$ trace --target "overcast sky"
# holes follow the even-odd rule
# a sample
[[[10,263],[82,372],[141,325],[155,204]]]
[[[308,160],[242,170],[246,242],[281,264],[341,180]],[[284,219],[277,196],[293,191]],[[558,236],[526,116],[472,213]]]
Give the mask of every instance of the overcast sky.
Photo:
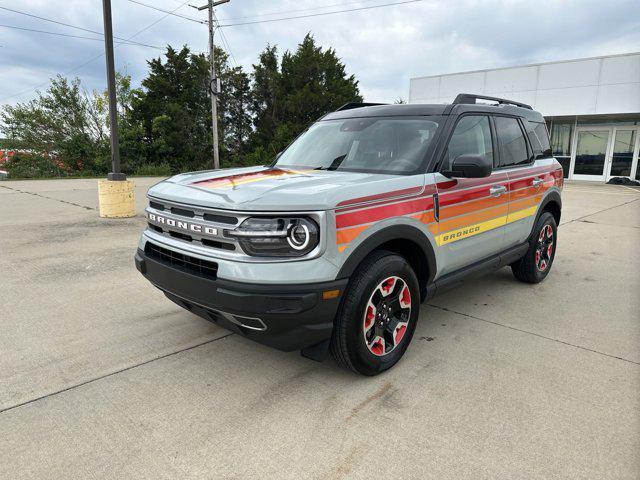
[[[232,55],[238,63],[248,69],[268,42],[281,50],[294,49],[307,32],[311,32],[322,47],[333,47],[346,65],[348,72],[356,75],[366,101],[389,101],[408,97],[410,77],[575,58],[640,51],[640,18],[638,0],[588,1],[491,1],[424,0],[416,2],[308,18],[223,28]],[[63,37],[0,27],[0,104],[27,100],[56,73],[80,77],[88,89],[106,87],[102,41]],[[115,36],[127,38],[156,21],[160,21],[135,37],[136,41],[155,46],[187,44],[194,50],[206,51],[207,31],[204,25],[166,14],[125,0],[112,0]],[[216,10],[222,24],[262,20],[395,3],[403,0],[273,0],[269,2],[254,0],[232,0]],[[102,0],[0,0],[0,6],[18,10],[102,32]],[[160,50],[141,46],[123,45],[116,49],[116,68],[131,75],[137,85],[147,71],[146,60],[160,55]],[[0,9],[0,24],[98,38],[92,34]],[[136,0],[191,17],[206,19],[206,14],[182,4],[184,0]]]

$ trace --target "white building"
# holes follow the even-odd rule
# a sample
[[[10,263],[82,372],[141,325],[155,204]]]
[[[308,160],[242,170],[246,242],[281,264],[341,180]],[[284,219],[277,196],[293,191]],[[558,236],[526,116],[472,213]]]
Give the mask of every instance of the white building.
[[[640,144],[640,52],[626,54],[571,60],[433,76],[411,78],[410,83],[409,103],[450,103],[458,93],[472,93],[505,98],[529,104],[545,116],[550,131],[553,153],[563,165],[566,177],[571,179],[605,181],[613,177],[627,177],[639,179],[638,156]]]

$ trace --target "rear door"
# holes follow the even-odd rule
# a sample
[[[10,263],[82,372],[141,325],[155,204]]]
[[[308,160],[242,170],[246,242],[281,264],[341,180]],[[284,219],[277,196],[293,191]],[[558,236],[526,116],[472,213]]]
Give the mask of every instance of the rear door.
[[[508,211],[508,196],[507,192],[508,178],[506,172],[494,171],[490,177],[477,179],[450,179],[439,173],[435,173],[438,194],[439,208],[438,232],[436,237],[442,268],[441,273],[447,273],[484,259],[502,250],[504,239],[504,225]],[[448,143],[445,153],[444,165],[448,165],[450,161],[462,154],[482,154],[495,161],[495,141],[489,116],[480,114],[463,115],[458,119]]]
[[[499,168],[509,176],[509,211],[505,227],[505,248],[513,247],[524,242],[530,234],[541,199],[549,179],[553,185],[553,178],[551,174],[553,159],[547,155],[550,154],[545,123],[536,124],[515,117],[495,116],[494,122],[498,143]]]

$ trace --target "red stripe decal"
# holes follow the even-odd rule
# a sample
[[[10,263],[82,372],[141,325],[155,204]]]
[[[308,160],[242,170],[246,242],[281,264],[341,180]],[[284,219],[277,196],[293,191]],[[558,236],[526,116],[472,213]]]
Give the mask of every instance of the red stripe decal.
[[[274,168],[272,169],[266,169],[261,171],[230,175],[193,182],[193,185],[205,186],[213,188],[215,186],[224,186],[233,185],[234,182],[244,181],[256,178],[261,178],[276,177],[292,173],[291,171],[278,168]]]
[[[415,199],[361,210],[336,215],[336,227],[341,228],[373,222],[391,217],[399,216],[427,210],[433,208],[433,197],[419,197]]]
[[[393,197],[397,197],[405,195],[416,194],[422,192],[422,187],[419,186],[388,192],[362,197],[346,200],[341,202],[337,204],[337,207],[345,206],[377,200],[386,199]]]

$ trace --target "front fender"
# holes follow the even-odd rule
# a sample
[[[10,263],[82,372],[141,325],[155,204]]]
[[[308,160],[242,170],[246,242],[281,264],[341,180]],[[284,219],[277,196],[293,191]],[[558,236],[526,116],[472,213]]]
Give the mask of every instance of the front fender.
[[[418,228],[413,225],[391,225],[375,232],[356,247],[343,264],[336,278],[341,279],[350,277],[355,271],[358,266],[370,253],[384,244],[396,240],[404,240],[412,242],[419,248],[419,252],[425,257],[428,269],[427,274],[427,284],[431,283],[436,273],[436,258],[433,246],[426,235]]]

